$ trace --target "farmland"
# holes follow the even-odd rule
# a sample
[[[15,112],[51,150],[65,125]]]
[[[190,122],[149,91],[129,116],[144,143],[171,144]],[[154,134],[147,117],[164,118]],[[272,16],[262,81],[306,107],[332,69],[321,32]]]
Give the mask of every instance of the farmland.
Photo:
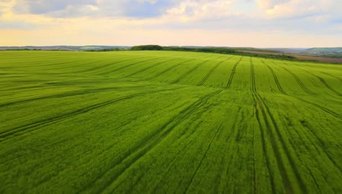
[[[342,66],[338,65],[268,59],[245,56],[186,52],[164,51],[71,52],[54,51],[1,51],[0,59],[0,193],[212,193],[342,193]]]

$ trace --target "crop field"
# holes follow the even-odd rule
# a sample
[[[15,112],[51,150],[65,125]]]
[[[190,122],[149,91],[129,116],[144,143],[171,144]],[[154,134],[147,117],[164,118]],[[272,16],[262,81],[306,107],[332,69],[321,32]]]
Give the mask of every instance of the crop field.
[[[255,58],[247,56],[186,52],[150,51],[82,52],[42,51],[2,51],[0,58],[0,193],[204,193],[323,193],[342,193],[342,66],[338,65]]]

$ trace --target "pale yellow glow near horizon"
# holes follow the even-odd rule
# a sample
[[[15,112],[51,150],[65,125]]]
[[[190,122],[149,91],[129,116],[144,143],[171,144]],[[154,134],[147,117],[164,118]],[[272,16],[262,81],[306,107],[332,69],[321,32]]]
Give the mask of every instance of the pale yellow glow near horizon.
[[[319,47],[323,45],[325,47],[333,47],[337,45],[342,45],[342,42],[337,43],[335,37],[322,37],[317,39],[317,35],[311,37],[306,35],[298,36],[292,36],[290,41],[280,34],[276,33],[262,34],[264,33],[243,33],[239,32],[191,30],[185,30],[173,32],[169,30],[115,30],[115,29],[106,31],[96,30],[93,29],[91,34],[82,32],[82,30],[71,30],[66,28],[61,31],[56,28],[49,29],[25,31],[19,30],[4,30],[0,31],[0,37],[5,37],[0,39],[0,45],[7,46],[23,46],[34,45],[38,46],[59,45],[126,45],[128,46],[146,44],[174,45],[179,46],[193,45],[204,46],[237,46],[260,47],[277,47],[277,45],[281,45],[283,47],[298,47],[299,44],[302,47]],[[297,44],[291,44],[294,39]]]

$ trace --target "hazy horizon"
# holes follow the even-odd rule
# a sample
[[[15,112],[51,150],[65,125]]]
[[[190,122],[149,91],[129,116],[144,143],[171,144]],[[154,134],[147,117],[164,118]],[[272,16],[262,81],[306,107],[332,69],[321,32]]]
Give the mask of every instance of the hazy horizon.
[[[96,45],[113,46],[118,45],[129,46],[147,44],[151,44],[179,46],[214,46],[237,47],[277,48],[341,47],[342,43],[342,9],[342,1],[334,0],[236,0],[186,0],[182,1],[174,0],[76,0],[72,1],[62,0],[39,0],[35,1],[27,0],[1,0],[0,6],[0,46],[45,46],[64,45],[71,46]]]
[[[206,45],[199,46],[197,45],[162,45],[156,44],[150,43],[152,44],[144,44],[124,45],[107,45],[101,44],[81,45],[66,45],[68,44],[62,45],[64,44],[58,45],[0,45],[0,47],[85,47],[89,46],[89,47],[93,46],[97,46],[102,47],[100,46],[107,47],[130,47],[144,45],[157,45],[165,47],[171,46],[169,47],[215,47],[234,48],[247,48],[266,49],[302,49],[321,48],[342,48],[342,47],[338,46],[324,47],[275,47],[262,47],[242,46],[232,46],[226,45],[226,46]]]

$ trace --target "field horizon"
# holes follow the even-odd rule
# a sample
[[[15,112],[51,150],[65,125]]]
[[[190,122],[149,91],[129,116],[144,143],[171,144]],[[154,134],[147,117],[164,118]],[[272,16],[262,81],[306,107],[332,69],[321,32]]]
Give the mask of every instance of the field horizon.
[[[198,193],[341,193],[342,167],[342,66],[338,64],[293,61],[238,55],[176,51],[121,51],[99,52],[35,51],[0,51],[1,94],[0,103],[0,193]]]

